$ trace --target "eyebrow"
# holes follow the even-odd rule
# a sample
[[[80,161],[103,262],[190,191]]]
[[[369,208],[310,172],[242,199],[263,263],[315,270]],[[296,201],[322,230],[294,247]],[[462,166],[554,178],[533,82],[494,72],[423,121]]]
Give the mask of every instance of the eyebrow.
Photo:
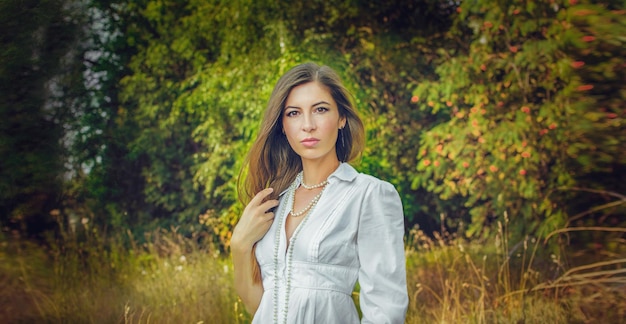
[[[321,101],[316,103],[310,106],[313,107],[324,104],[329,105],[331,105],[327,102],[325,101]],[[291,106],[286,106],[285,109],[292,108],[299,108],[301,107]]]

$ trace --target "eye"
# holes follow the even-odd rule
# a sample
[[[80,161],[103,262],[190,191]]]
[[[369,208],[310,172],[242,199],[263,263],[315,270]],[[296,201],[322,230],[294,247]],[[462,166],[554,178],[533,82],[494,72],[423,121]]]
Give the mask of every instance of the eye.
[[[315,112],[319,113],[323,113],[329,111],[329,108],[325,107],[316,107],[315,110]]]
[[[292,117],[296,116],[299,112],[296,110],[289,110],[291,111],[287,111],[285,114],[286,117]]]

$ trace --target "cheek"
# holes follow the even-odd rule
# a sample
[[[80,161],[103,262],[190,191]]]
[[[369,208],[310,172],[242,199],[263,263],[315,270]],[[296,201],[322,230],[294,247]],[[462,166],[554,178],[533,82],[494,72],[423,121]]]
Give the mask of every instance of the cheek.
[[[341,125],[334,120],[329,120],[322,124],[322,128],[323,127],[325,133],[334,133],[338,132],[338,130],[340,126]]]
[[[289,123],[283,122],[282,125],[283,132],[284,134],[288,134],[290,132],[290,128]]]
[[[283,130],[284,134],[287,138],[288,139],[292,139],[293,137],[296,133],[296,127],[292,124],[294,123],[283,122],[282,127],[283,125]]]

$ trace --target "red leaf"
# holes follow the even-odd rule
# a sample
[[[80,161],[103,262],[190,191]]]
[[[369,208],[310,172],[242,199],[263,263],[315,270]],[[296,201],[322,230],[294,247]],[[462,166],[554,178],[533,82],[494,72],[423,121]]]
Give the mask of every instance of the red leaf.
[[[595,36],[589,35],[585,36],[584,37],[583,35],[582,40],[586,42],[591,42],[595,40]]]
[[[597,13],[596,12],[592,10],[584,9],[580,10],[577,11],[573,13],[576,15],[581,16],[583,16],[593,14]]]

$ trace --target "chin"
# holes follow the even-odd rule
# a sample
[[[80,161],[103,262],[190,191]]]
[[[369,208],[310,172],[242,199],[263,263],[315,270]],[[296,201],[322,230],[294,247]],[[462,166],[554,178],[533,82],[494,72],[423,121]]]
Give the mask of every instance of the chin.
[[[314,152],[306,152],[303,154],[299,154],[302,160],[319,161],[324,160],[330,157],[328,154],[310,154]]]

